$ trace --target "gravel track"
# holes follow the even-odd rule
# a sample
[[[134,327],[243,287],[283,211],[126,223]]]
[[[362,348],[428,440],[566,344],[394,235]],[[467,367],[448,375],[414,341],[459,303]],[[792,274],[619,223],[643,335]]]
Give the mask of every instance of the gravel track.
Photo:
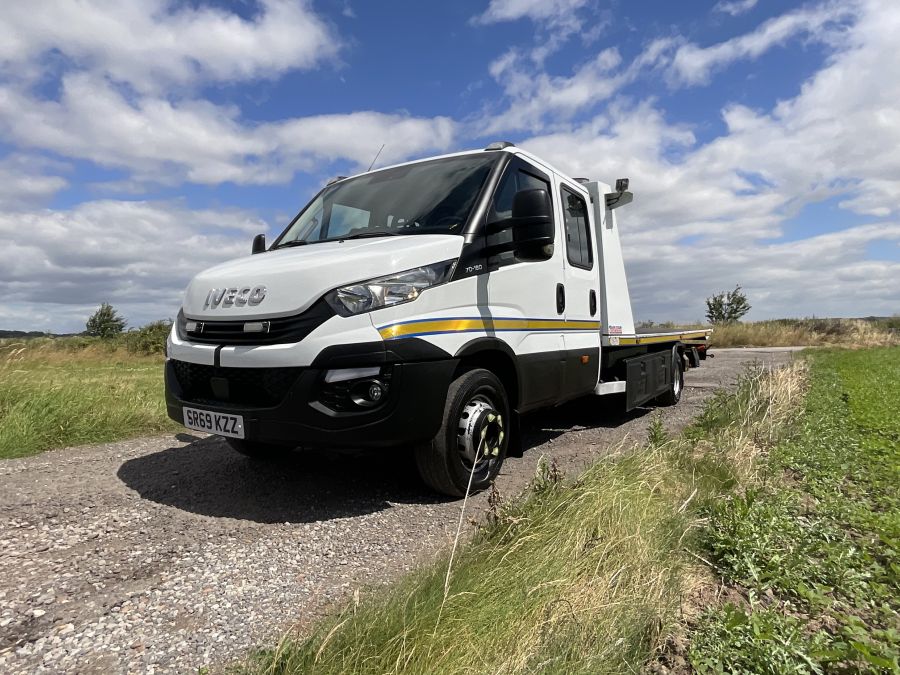
[[[0,673],[190,672],[207,665],[216,672],[255,645],[273,642],[293,624],[301,628],[339,601],[403,574],[452,540],[461,502],[440,499],[421,489],[411,469],[411,459],[400,454],[346,454],[298,452],[275,464],[257,464],[233,452],[221,440],[185,433],[48,452],[35,457],[0,462]],[[533,475],[540,456],[553,457],[565,472],[576,471],[625,439],[642,440],[653,414],[649,408],[622,414],[604,410],[595,398],[526,417],[523,426],[526,456],[507,460],[497,486],[503,496],[519,492]],[[674,431],[688,423],[715,389],[731,385],[749,361],[778,365],[792,359],[791,349],[718,350],[700,369],[687,372],[685,393],[679,406],[661,411],[666,428]],[[469,501],[469,513],[476,518],[486,507],[484,494]]]

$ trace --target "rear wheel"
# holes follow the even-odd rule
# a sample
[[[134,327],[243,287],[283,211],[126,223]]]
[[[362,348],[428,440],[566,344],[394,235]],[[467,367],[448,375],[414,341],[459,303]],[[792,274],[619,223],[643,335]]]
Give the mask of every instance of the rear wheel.
[[[668,406],[674,405],[678,403],[681,397],[684,383],[683,364],[683,360],[678,346],[672,348],[671,357],[671,364],[672,376],[669,387],[665,393],[659,396],[656,400],[659,405]]]
[[[509,439],[508,427],[509,415],[508,399],[503,385],[495,375],[486,369],[473,369],[460,374],[449,387],[441,429],[430,442],[415,449],[415,460],[421,478],[433,490],[449,496],[464,497],[471,481],[470,494],[486,489],[496,477],[505,458]]]
[[[253,459],[264,460],[269,460],[278,458],[284,456],[290,448],[284,446],[243,439],[225,438],[226,442],[237,452]]]

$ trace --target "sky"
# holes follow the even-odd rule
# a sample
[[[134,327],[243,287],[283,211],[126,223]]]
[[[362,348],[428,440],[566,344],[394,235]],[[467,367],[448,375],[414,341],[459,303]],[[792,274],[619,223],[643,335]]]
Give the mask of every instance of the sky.
[[[111,302],[133,327],[176,315],[184,287],[196,271],[248,253],[254,233],[274,237],[330,177],[365,170],[384,144],[376,166],[510,140],[569,174],[607,181],[629,176],[635,201],[620,212],[620,226],[635,316],[640,320],[693,322],[704,316],[706,296],[741,285],[753,306],[748,318],[892,315],[900,311],[900,3],[895,0],[812,1],[738,0],[680,3],[663,0],[477,0],[453,2],[326,0],[38,0],[0,3],[0,329],[78,332],[100,302]]]

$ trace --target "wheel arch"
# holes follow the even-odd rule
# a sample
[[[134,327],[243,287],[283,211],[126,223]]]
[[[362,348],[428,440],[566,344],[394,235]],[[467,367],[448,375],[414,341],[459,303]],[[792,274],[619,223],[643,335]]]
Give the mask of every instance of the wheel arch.
[[[518,406],[520,398],[520,380],[516,356],[511,347],[505,342],[497,338],[486,337],[473,340],[462,347],[455,355],[459,360],[457,375],[461,370],[476,367],[483,368],[495,374],[503,385],[506,392],[511,410],[515,410]]]

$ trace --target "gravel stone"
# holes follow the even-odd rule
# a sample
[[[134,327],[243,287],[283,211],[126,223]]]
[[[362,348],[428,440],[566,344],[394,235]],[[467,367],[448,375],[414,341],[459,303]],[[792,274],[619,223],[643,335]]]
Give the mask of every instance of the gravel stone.
[[[0,673],[183,673],[205,667],[218,673],[252,647],[272,643],[289,628],[302,631],[342,600],[359,597],[407,572],[452,541],[461,504],[426,492],[416,479],[410,456],[398,450],[370,453],[298,451],[273,464],[256,463],[236,454],[218,438],[182,433],[102,445],[61,449],[33,457],[0,462]],[[553,457],[563,471],[574,472],[626,440],[645,440],[651,409],[619,413],[607,399],[587,399],[527,417],[523,422],[525,457],[508,459],[496,486],[507,497],[525,488],[542,456]],[[666,428],[673,431],[687,424],[715,389],[732,384],[749,361],[782,364],[793,358],[790,349],[720,350],[698,370],[687,372],[684,396],[679,406],[661,411]],[[469,519],[477,520],[486,508],[486,494],[469,500]]]

